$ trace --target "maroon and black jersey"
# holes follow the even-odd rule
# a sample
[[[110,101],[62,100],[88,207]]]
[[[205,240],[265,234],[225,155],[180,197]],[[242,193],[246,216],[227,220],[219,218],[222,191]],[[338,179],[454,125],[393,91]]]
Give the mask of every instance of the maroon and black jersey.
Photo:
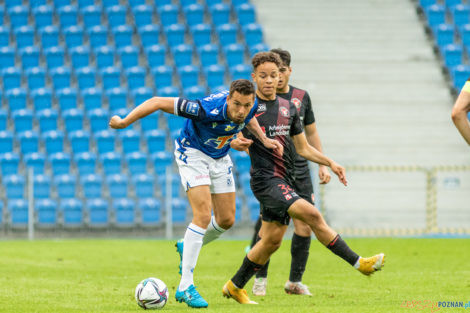
[[[243,130],[243,135],[248,138],[254,141],[249,149],[251,161],[251,168],[250,173],[252,178],[251,182],[254,192],[258,184],[264,185],[266,181],[273,177],[278,177],[293,185],[294,180],[294,164],[296,153],[291,137],[300,134],[303,130],[298,112],[294,104],[282,98],[278,97],[274,100],[269,101],[258,98],[258,109],[255,115],[262,129],[268,138],[275,139],[279,141],[284,147],[284,151],[282,156],[267,148],[246,129]]]
[[[276,95],[293,103],[297,109],[303,127],[307,125],[313,124],[315,120],[314,114],[312,108],[311,100],[307,91],[295,87],[289,84],[289,92],[281,94],[279,93]],[[295,175],[298,177],[310,176],[310,173],[307,160],[301,156],[297,154],[295,161]]]

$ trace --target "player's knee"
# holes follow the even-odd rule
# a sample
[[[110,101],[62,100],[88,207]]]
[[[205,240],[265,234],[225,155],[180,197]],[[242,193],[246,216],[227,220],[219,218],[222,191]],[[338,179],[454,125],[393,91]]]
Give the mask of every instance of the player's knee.
[[[209,213],[204,213],[200,212],[202,213],[196,214],[194,215],[193,220],[195,224],[206,229],[209,224],[211,220],[211,214]]]
[[[305,211],[304,216],[305,214],[305,220],[307,223],[308,224],[312,224],[317,225],[323,223],[323,218],[321,214],[317,209],[313,207],[309,210]]]
[[[220,218],[217,222],[218,225],[222,228],[227,230],[228,229],[232,227],[235,222],[235,217],[233,216],[226,216],[228,217]]]
[[[265,240],[266,244],[266,245],[270,251],[271,252],[273,252],[277,250],[281,246],[282,240],[282,235],[281,237],[277,236],[270,236]]]

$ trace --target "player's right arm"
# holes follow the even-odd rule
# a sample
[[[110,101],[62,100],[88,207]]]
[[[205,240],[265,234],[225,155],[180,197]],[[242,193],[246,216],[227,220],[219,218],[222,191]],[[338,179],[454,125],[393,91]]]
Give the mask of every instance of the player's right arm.
[[[467,81],[459,95],[456,101],[452,110],[452,119],[456,127],[465,140],[470,146],[470,123],[467,115],[470,110],[470,81]]]
[[[179,98],[169,97],[152,97],[133,109],[124,119],[116,115],[111,118],[109,125],[112,128],[119,129],[126,128],[137,120],[142,118],[156,111],[161,110],[168,113],[175,114],[175,100]]]

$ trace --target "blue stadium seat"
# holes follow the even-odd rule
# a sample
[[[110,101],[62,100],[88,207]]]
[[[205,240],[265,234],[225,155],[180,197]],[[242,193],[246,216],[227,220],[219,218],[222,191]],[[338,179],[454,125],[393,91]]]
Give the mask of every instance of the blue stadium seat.
[[[75,155],[74,160],[77,167],[79,173],[82,175],[92,174],[96,172],[96,162],[97,158],[95,154],[94,153],[86,152],[82,152],[84,153],[77,154]]]
[[[257,199],[253,197],[251,199],[251,197],[247,200],[247,204],[250,214],[250,220],[253,221],[257,221],[260,215],[260,205]]]
[[[187,88],[189,87],[198,85],[199,81],[200,72],[198,67],[192,65],[189,65],[178,68],[178,72],[179,76],[179,80],[183,88]]]
[[[251,74],[252,70],[251,66],[242,64],[241,64],[230,68],[230,73],[232,77],[232,80],[242,79],[246,79],[250,80],[251,78]]]
[[[112,66],[114,67],[107,67],[102,69],[101,72],[101,76],[103,87],[106,91],[107,90],[111,88],[120,87],[121,85],[121,70],[117,67]]]
[[[450,9],[456,6],[457,5],[462,4],[462,0],[444,0],[444,4],[447,9]]]
[[[33,103],[33,107],[36,112],[45,109],[51,108],[52,106],[52,90],[49,88],[37,88],[39,89],[31,90],[30,95],[31,102]]]
[[[224,53],[226,57],[227,64],[229,68],[244,63],[244,53],[245,51],[243,45],[239,44],[231,44],[229,45],[224,47]]]
[[[123,25],[113,28],[112,31],[116,48],[119,48],[132,45],[132,37],[133,31],[131,27],[127,25]]]
[[[111,112],[122,109],[125,109],[127,105],[127,90],[123,88],[121,88],[115,87],[117,88],[112,88],[106,91],[106,95],[108,99],[109,107],[109,108]]]
[[[90,132],[82,130],[78,130],[76,131],[70,132],[68,136],[70,141],[71,148],[74,154],[82,153],[85,152],[89,151],[90,141]]]
[[[18,110],[25,109],[27,104],[27,101],[26,90],[22,88],[13,88],[15,89],[7,90],[6,95],[7,102],[11,112],[13,113]],[[16,124],[15,127],[16,129]]]
[[[50,198],[51,196],[51,181],[49,176],[40,174],[36,176],[36,172],[35,170],[35,175],[33,179],[33,194],[35,199],[43,199]]]
[[[132,181],[134,186],[135,192],[136,197],[140,199],[143,198],[152,198],[154,195],[155,186],[154,182],[154,178],[152,175],[146,174],[138,174],[140,175],[135,175],[132,177]]]
[[[72,65],[73,66],[75,70],[90,66],[90,49],[86,46],[77,46],[73,48],[72,49],[69,45],[69,53]]]
[[[7,13],[10,19],[11,28],[16,29],[20,27],[28,25],[28,21],[29,9],[27,6],[23,5],[17,5],[19,6],[10,7],[7,9]]]
[[[470,66],[464,65],[458,65],[454,67],[453,67],[450,72],[453,85],[454,88],[460,91],[470,75]]]
[[[263,35],[262,28],[259,24],[255,23],[251,23],[253,24],[247,24],[242,27],[242,31],[244,35],[246,44],[249,46],[251,46],[263,43]]]
[[[82,90],[95,89],[94,87],[97,85],[96,75],[96,71],[94,67],[90,67],[85,65],[85,66],[80,68],[76,67],[76,76],[79,88]],[[79,58],[83,57],[81,55],[77,57]],[[84,104],[87,105],[88,103]]]
[[[468,24],[461,26],[459,29],[460,36],[462,44],[466,47],[470,46],[470,24]]]
[[[132,152],[136,152],[140,150],[140,136],[138,132],[134,130],[130,129],[126,130],[124,130],[119,132],[122,144],[123,152],[126,154]]]
[[[223,47],[233,44],[237,43],[238,29],[236,25],[234,24],[223,24],[216,27],[216,32],[218,36],[220,44]]]
[[[185,97],[191,99],[198,99],[202,98],[206,96],[206,88],[205,88],[201,86],[190,86],[192,87],[185,88],[183,91],[184,98]]]
[[[27,130],[22,132],[17,135],[20,145],[20,151],[24,154],[35,152],[38,152],[39,148],[39,136],[37,132],[31,130]]]
[[[144,5],[139,5],[132,8],[132,11],[134,15],[135,24],[137,28],[139,28],[146,25],[151,25],[152,23],[152,7],[149,5],[142,4]]]
[[[78,97],[77,90],[74,88],[65,88],[60,90],[56,91],[56,94],[60,110],[64,112],[70,109],[77,108],[77,101]]]
[[[145,133],[145,137],[147,144],[149,153],[153,153],[152,154],[156,152],[165,151],[166,137],[166,133],[162,130],[153,129]],[[172,129],[174,128],[169,128]]]
[[[140,118],[141,126],[141,130],[144,132],[151,130],[158,129],[159,125],[159,112],[155,112],[151,114],[141,119]]]
[[[57,9],[55,10],[62,8],[66,6],[71,5],[71,0],[53,0],[54,6]]]
[[[439,24],[434,30],[435,39],[437,46],[442,47],[449,44],[453,44],[454,43],[454,39],[455,29],[453,25],[449,24]]]
[[[21,0],[6,0],[2,2],[5,4],[6,9],[9,9],[13,7],[22,5],[23,1]]]
[[[64,134],[60,131],[54,130],[50,131],[42,134],[42,140],[44,144],[47,154],[51,155],[58,152],[62,152],[64,149]]]
[[[52,47],[45,50],[44,53],[46,61],[47,66],[49,70],[64,66],[65,62],[64,60],[65,56],[65,53],[64,48],[58,46],[56,47]]]
[[[180,193],[183,189],[181,184],[181,180],[179,175],[174,173],[170,175],[171,189],[171,197],[174,198],[178,198],[180,197]],[[166,176],[164,172],[163,175],[162,175],[158,177],[158,181],[159,189],[164,199],[166,196]]]
[[[66,88],[71,86],[71,82],[72,72],[70,68],[65,66],[61,66],[50,70],[50,74],[52,81],[52,83],[55,89],[61,89]]]
[[[445,23],[445,7],[442,5],[434,4],[436,5],[432,5],[425,8],[425,13],[427,17],[428,23],[431,28],[437,26],[437,25]]]
[[[136,66],[138,66],[139,51],[137,47],[133,46],[126,46],[119,49],[118,48],[118,53],[120,57],[122,68],[125,69]]]
[[[102,0],[102,5],[103,5],[105,9],[106,8],[117,5],[119,4],[119,0]]]
[[[235,8],[236,15],[238,19],[238,23],[243,26],[247,24],[256,23],[256,17],[255,8],[252,4],[246,3],[240,5]]]
[[[203,67],[206,67],[212,65],[216,65],[220,62],[218,62],[219,54],[219,50],[217,46],[213,44],[209,44],[198,48],[199,58],[201,63]]]
[[[29,26],[22,26],[15,29],[14,34],[15,32],[16,45],[18,49],[34,45],[34,31],[33,27]]]
[[[24,159],[26,167],[28,168],[32,168],[34,172],[35,176],[37,174],[42,174],[44,173],[45,161],[45,156],[41,153],[33,152],[35,153],[31,153],[24,155]],[[49,196],[48,194],[47,197]]]
[[[31,47],[26,47],[20,50],[19,52],[23,69],[28,69],[30,68],[39,66],[40,60],[40,51],[38,47],[30,46]]]
[[[235,8],[242,4],[248,3],[251,1],[247,0],[231,0],[231,5],[232,3],[233,8]]]
[[[0,49],[0,64],[1,68],[4,68],[9,67],[15,64],[15,49],[11,47],[3,47],[1,48]]]
[[[150,25],[145,25],[138,28],[138,32],[140,36],[142,44],[142,47],[145,48],[149,47],[153,45],[158,45],[159,43],[160,31],[161,33],[160,27],[157,25],[152,24]]]
[[[160,151],[162,152],[158,152],[151,154],[152,163],[154,166],[155,173],[159,176],[160,176],[164,175],[167,167],[172,165],[173,159],[172,153],[165,151]]]
[[[218,3],[209,7],[209,11],[212,17],[212,21],[215,26],[216,26],[229,23],[230,17],[230,8],[227,4],[223,3]]]
[[[89,225],[92,227],[107,227],[109,222],[108,203],[102,199],[98,198],[96,199],[91,199],[87,201],[87,208],[89,220]]]
[[[44,68],[40,67],[34,67],[26,70],[26,76],[28,84],[28,88],[31,90],[39,89],[40,88],[44,88],[46,85],[46,71]]]
[[[37,112],[36,116],[39,122],[39,128],[41,133],[44,133],[50,131],[55,130],[59,127],[57,127],[58,114],[57,110],[53,109],[42,109],[44,110],[37,111]]]
[[[35,208],[37,215],[37,219],[38,227],[52,227],[56,226],[57,222],[57,216],[58,210],[56,201],[49,199],[37,199],[35,204]]]
[[[177,130],[182,128],[183,127],[186,120],[185,118],[171,114],[164,114],[165,118],[166,116],[168,128],[173,131],[173,130]]]
[[[83,18],[83,24],[88,28],[101,25],[101,18],[103,10],[101,6],[95,5],[93,0],[90,0],[91,4],[87,6],[83,6],[79,5],[82,9],[81,11]]]
[[[181,130],[182,129],[178,129],[174,130],[171,130],[170,133],[170,140],[172,144],[172,147],[175,146],[175,142],[178,138],[180,136]]]
[[[172,24],[166,27],[165,26],[164,31],[166,35],[167,41],[168,46],[173,47],[182,44],[184,44],[185,40],[185,26],[182,24]]]
[[[24,188],[25,190],[25,179],[24,177],[19,175],[14,174],[12,175],[7,175],[9,176],[2,177],[3,184],[5,189],[5,194],[8,200],[9,199],[19,199],[24,198],[25,193]]]
[[[66,45],[69,49],[72,48],[82,46],[84,42],[84,28],[78,25],[73,25],[69,27],[68,27],[63,30],[63,34],[65,38],[65,41]]]
[[[172,52],[174,60],[176,67],[179,67],[192,64],[193,54],[193,49],[191,45],[184,44],[180,44],[172,48]]]
[[[146,1],[147,0],[130,0],[129,3],[131,10],[135,10],[138,7],[142,5],[145,5]]]
[[[204,21],[204,8],[201,4],[193,3],[195,4],[183,5],[183,12],[185,16],[187,25],[190,27],[198,24],[202,24]]]
[[[178,6],[171,4],[166,4],[168,5],[157,6],[157,11],[159,15],[160,19],[161,22],[163,26],[167,26],[175,24],[179,23],[178,22],[178,17],[179,13]]]
[[[20,158],[18,154],[11,152],[3,153],[4,150],[2,150],[2,154],[0,154],[0,167],[2,176],[5,177],[5,176],[18,173],[18,168],[20,160]],[[1,133],[0,131],[0,135],[1,137]]]
[[[462,64],[463,56],[463,49],[461,45],[451,44],[443,47],[442,51],[444,62],[445,65],[450,68],[457,65]]]
[[[215,4],[219,4],[224,2],[224,0],[205,0],[205,3],[207,7],[210,7]]]
[[[7,124],[8,114],[6,110],[4,109],[0,109],[0,131],[5,131],[7,128]],[[153,113],[152,115],[154,115]]]
[[[92,48],[96,48],[104,46],[106,46],[108,42],[108,30],[105,26],[99,25],[95,26],[94,26],[89,29],[88,28],[88,33],[90,45]]]
[[[76,180],[74,176],[67,174],[63,174],[54,177],[54,184],[59,198],[64,199],[74,198],[76,195]],[[64,203],[64,200],[62,200],[61,203]]]
[[[120,174],[115,174],[106,177],[107,187],[108,185],[109,196],[112,198],[116,198],[127,197],[128,195],[128,180],[127,176]]]
[[[180,89],[175,86],[168,86],[158,90],[158,92],[159,96],[164,97],[176,97],[180,96]]]
[[[115,147],[115,133],[109,130],[104,130],[98,132],[94,134],[94,136],[99,154],[101,154],[109,152],[114,151]]]
[[[166,54],[166,50],[165,46],[156,44],[156,45],[149,46],[145,48],[145,52],[149,66],[152,68],[166,64],[165,63]]]
[[[0,47],[7,47],[9,46],[10,30],[8,27],[1,25],[0,26]],[[0,12],[0,20],[3,15],[2,16]]]
[[[419,0],[419,6],[420,4],[421,8],[425,8],[431,5],[433,5],[437,3],[437,0]]]
[[[13,151],[13,136],[12,132],[8,131],[0,131],[0,150],[2,153],[11,152]]]
[[[144,199],[139,199],[138,204],[138,208],[140,211],[142,224],[145,226],[153,226],[158,225],[161,219],[161,203],[158,199],[152,198],[146,198]]]
[[[109,117],[109,112],[105,109],[99,108],[101,109],[95,109],[88,112],[88,117],[90,125],[91,130],[93,133],[104,130],[108,129],[108,125],[110,116]]]
[[[190,28],[191,36],[192,34],[193,41],[196,47],[200,47],[207,44],[210,44],[212,39],[212,30],[210,25],[206,24],[196,24]]]
[[[134,200],[126,198],[119,199],[113,199],[113,207],[115,214],[115,218],[116,226],[121,227],[131,227],[135,225],[135,204]]]
[[[114,152],[108,152],[100,155],[100,159],[105,175],[120,174],[122,170],[121,167],[122,161],[121,154]]]
[[[190,5],[196,4],[200,1],[198,0],[180,0],[179,2],[182,8],[186,7]]]
[[[261,52],[265,52],[270,50],[269,46],[263,43],[259,44],[253,46],[250,46],[249,49],[250,57],[253,57],[256,53]]]
[[[10,212],[11,224],[11,226],[14,228],[22,227],[26,227],[28,222],[28,203],[26,200],[22,199],[12,199],[7,202],[8,211]]]
[[[456,6],[451,7],[451,11],[454,23],[457,26],[461,26],[470,23],[470,6],[461,4],[454,5]]]
[[[62,7],[57,10],[61,27],[64,29],[71,26],[79,24],[78,23],[78,10],[77,6],[73,5],[67,5]]]
[[[155,0],[153,1],[154,3],[157,8],[161,7],[165,5],[172,4],[172,0]]]
[[[97,88],[93,87],[82,90],[82,97],[85,110],[88,111],[100,108],[103,106],[103,92],[101,88]],[[77,74],[77,77],[79,77],[79,74]]]
[[[116,52],[114,48],[110,46],[100,46],[95,49],[95,54],[96,64],[99,69],[105,68],[106,67],[113,66],[116,54]]]
[[[121,5],[114,5],[116,6],[107,7],[106,10],[107,18],[110,28],[114,28],[118,26],[121,26],[126,25],[126,7]]]
[[[217,86],[223,85],[225,80],[225,69],[223,66],[219,65],[211,65],[205,68],[204,67],[204,71],[206,76],[207,83],[210,89],[211,89]]]
[[[185,223],[186,221],[187,216],[187,212],[189,205],[188,201],[183,199],[181,199],[173,198],[171,202],[172,208],[172,221],[175,223]]]
[[[136,106],[151,98],[153,96],[153,92],[152,89],[146,87],[142,87],[132,91],[132,95],[134,103],[134,106]]]
[[[157,90],[158,90],[165,87],[172,86],[173,80],[173,71],[172,67],[163,65],[152,69],[152,73]]]
[[[102,180],[101,176],[94,174],[90,174],[80,177],[80,181],[83,193],[83,196],[88,199],[91,199],[98,198],[102,197]]]
[[[63,219],[64,227],[78,227],[82,226],[84,220],[83,215],[83,205],[82,201],[75,199],[72,197],[66,197],[71,199],[65,199],[61,200],[60,207],[61,212],[62,211],[63,215]]]
[[[147,155],[141,152],[133,152],[126,155],[126,161],[129,171],[132,175],[141,174],[145,173],[147,169]]]
[[[5,91],[21,87],[21,79],[22,73],[21,69],[14,67],[9,67],[2,70],[2,76],[3,88]]]
[[[82,109],[68,109],[70,110],[63,111],[62,116],[67,132],[70,132],[83,129],[83,124],[84,114]]]
[[[29,109],[20,109],[13,112],[12,113],[13,120],[16,132],[21,132],[34,129],[33,128],[33,112]],[[10,100],[10,106],[12,106],[12,102]]]
[[[39,32],[41,40],[41,44],[43,49],[47,49],[58,46],[59,44],[59,30],[57,26],[51,25],[52,26],[47,26],[39,30]]]
[[[129,89],[132,90],[145,86],[145,83],[146,71],[143,67],[137,66],[134,67],[126,68],[125,72],[128,84]]]
[[[68,174],[70,169],[71,161],[70,155],[62,152],[56,152],[58,153],[51,154],[49,157],[49,163],[51,164],[51,168],[54,176],[55,175]]]

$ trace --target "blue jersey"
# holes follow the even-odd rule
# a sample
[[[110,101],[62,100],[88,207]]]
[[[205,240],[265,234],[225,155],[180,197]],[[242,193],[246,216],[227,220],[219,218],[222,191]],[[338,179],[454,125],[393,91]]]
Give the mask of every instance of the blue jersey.
[[[254,105],[245,119],[244,123],[238,124],[231,121],[227,115],[227,101],[228,91],[223,91],[195,101],[181,98],[176,98],[174,111],[175,115],[181,116],[187,118],[178,138],[178,143],[183,147],[191,147],[199,150],[211,157],[217,159],[225,156],[228,152],[230,148],[230,143],[253,117],[258,107],[256,99]]]

